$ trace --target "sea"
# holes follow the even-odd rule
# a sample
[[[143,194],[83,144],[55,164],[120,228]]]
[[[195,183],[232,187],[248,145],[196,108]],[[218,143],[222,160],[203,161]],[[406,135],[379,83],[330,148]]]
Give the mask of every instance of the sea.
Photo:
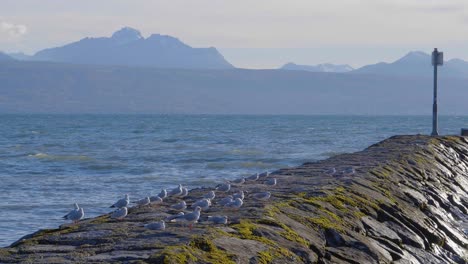
[[[215,185],[224,181],[261,172],[299,165],[305,162],[321,160],[339,154],[362,150],[370,145],[397,134],[430,134],[432,116],[314,116],[292,115],[36,115],[0,115],[0,247],[7,246],[24,236],[40,229],[55,228],[64,223],[62,216],[72,209],[75,202],[84,208],[86,217],[94,217],[111,211],[110,205],[127,193],[134,199],[141,198],[159,193],[162,188],[174,188],[180,183],[189,188]],[[439,120],[440,134],[460,134],[461,127],[468,127],[468,116],[441,116]]]

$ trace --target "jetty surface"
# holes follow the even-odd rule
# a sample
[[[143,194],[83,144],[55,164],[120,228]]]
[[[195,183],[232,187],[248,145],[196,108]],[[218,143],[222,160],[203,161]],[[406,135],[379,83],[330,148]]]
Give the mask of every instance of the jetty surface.
[[[395,136],[355,153],[338,155],[322,161],[306,163],[297,167],[280,169],[268,177],[277,179],[277,186],[264,185],[264,179],[233,187],[230,194],[242,189],[247,192],[243,206],[237,210],[216,205],[216,200],[228,194],[217,192],[212,207],[202,212],[199,223],[195,224],[192,230],[177,223],[166,223],[166,230],[149,230],[142,226],[147,223],[157,221],[177,212],[170,209],[170,205],[180,200],[175,198],[166,199],[162,204],[129,208],[129,215],[122,220],[110,219],[109,215],[83,220],[76,224],[66,224],[57,229],[42,230],[21,239],[9,247],[0,249],[0,263],[227,263],[459,263],[468,263],[468,239],[466,233],[468,218],[468,137],[447,136],[438,137],[416,136]],[[212,189],[201,188],[190,191],[184,199],[189,205]],[[205,220],[211,215],[226,215],[230,218],[228,224],[210,224]],[[271,198],[265,201],[253,199],[254,193],[271,191]],[[324,173],[331,168],[336,168],[336,173]]]

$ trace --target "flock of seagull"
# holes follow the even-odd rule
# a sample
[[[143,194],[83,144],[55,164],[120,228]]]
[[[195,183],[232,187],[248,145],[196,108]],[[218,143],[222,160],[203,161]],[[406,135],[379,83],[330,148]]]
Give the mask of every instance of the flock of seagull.
[[[231,181],[227,180],[224,183],[217,186],[212,190],[205,194],[198,200],[191,204],[192,212],[186,213],[187,203],[182,199],[188,195],[189,190],[180,184],[175,188],[169,191],[163,188],[157,196],[149,196],[134,202],[137,206],[146,206],[146,205],[163,203],[163,200],[169,197],[173,197],[181,199],[181,201],[170,206],[171,210],[180,211],[178,214],[168,216],[166,219],[144,225],[144,227],[153,230],[165,230],[165,222],[183,222],[188,223],[191,230],[193,224],[198,222],[202,210],[207,210],[212,204],[216,196],[216,192],[227,193],[231,191],[231,185],[239,187],[248,182],[255,182],[263,178],[263,184],[267,186],[275,186],[278,179],[270,177],[270,172],[265,172],[261,174],[257,173],[246,178],[245,177],[237,179]],[[240,190],[239,192],[218,199],[215,203],[228,209],[238,209],[243,205],[245,196],[244,191]],[[120,199],[111,206],[111,208],[118,208],[109,216],[113,219],[121,220],[127,216],[128,212],[128,206],[131,204],[129,195],[126,193],[124,198]],[[75,202],[75,208],[62,218],[73,221],[75,223],[84,218],[84,209],[79,207]],[[351,176],[355,174],[355,169],[352,167],[348,167],[339,172],[334,168],[326,169],[324,173],[331,176]],[[217,215],[215,216],[208,216],[208,221],[217,224],[227,224],[228,217]],[[271,197],[271,193],[267,191],[254,193],[250,196],[257,200],[267,200]]]
[[[189,206],[194,210],[190,212],[185,211],[188,207],[186,201],[182,200],[190,193],[188,189],[180,184],[175,188],[169,191],[163,188],[157,196],[149,196],[134,202],[137,206],[146,206],[152,204],[162,204],[165,198],[172,197],[180,199],[180,202],[170,205],[170,208],[175,211],[181,211],[177,214],[168,216],[163,220],[146,224],[145,223],[144,227],[151,230],[164,230],[166,227],[166,222],[180,222],[189,224],[189,228],[192,229],[193,224],[198,222],[202,210],[206,211],[212,204],[216,197],[216,193],[228,193],[232,190],[231,186],[239,187],[248,182],[255,182],[263,178],[263,184],[270,187],[277,185],[277,179],[270,177],[270,172],[265,172],[261,174],[257,173],[246,178],[244,177],[230,181],[225,179],[225,183],[220,184],[205,194]],[[228,209],[239,209],[244,203],[245,194],[243,190],[239,190],[239,192],[217,199],[216,204]],[[129,194],[125,194],[124,198],[120,199],[111,206],[111,208],[118,208],[109,215],[113,219],[122,220],[128,215],[128,208],[131,203]],[[79,207],[75,202],[75,208],[62,218],[70,220],[76,223],[84,218],[84,209]],[[229,218],[224,215],[208,216],[207,221],[216,224],[227,224]],[[267,200],[272,196],[269,191],[253,193],[250,197],[257,200]]]

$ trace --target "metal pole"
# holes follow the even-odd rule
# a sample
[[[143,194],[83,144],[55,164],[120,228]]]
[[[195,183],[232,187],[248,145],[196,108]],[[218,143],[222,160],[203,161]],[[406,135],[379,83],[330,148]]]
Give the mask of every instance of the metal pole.
[[[438,136],[438,115],[437,110],[438,112],[437,105],[437,62],[437,58],[438,52],[436,48],[434,51],[435,55],[434,72],[434,89],[433,108],[433,129],[431,135],[434,136]]]

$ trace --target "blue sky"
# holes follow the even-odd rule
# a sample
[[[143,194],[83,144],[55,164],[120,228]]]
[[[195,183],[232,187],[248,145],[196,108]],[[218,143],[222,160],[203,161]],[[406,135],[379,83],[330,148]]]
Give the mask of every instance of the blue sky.
[[[194,47],[217,47],[235,66],[250,68],[275,68],[287,62],[294,62],[302,64],[343,63],[359,66],[380,61],[392,61],[412,50],[431,51],[435,46],[444,51],[447,58],[459,57],[468,61],[468,1],[462,0],[328,0],[324,1],[306,0],[238,0],[234,1],[218,0],[85,0],[75,1],[53,0],[0,0],[0,50],[10,52],[23,51],[30,54],[44,48],[58,46],[86,37],[109,36],[124,25],[137,28],[146,36],[155,33],[171,35]]]

